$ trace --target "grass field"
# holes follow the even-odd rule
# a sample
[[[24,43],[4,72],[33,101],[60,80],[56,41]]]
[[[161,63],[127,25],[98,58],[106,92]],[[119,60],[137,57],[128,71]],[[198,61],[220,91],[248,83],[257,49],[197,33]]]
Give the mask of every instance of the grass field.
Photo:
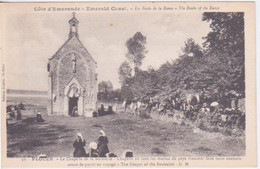
[[[43,115],[45,122],[41,124],[34,122],[34,115],[24,113],[23,120],[13,125],[8,127],[8,157],[28,157],[37,156],[40,154],[45,154],[49,157],[68,157],[72,156],[73,150],[73,142],[76,137],[76,132],[81,132],[85,138],[87,144],[93,141],[97,141],[99,135],[98,130],[103,129],[106,133],[109,140],[109,150],[120,156],[125,150],[129,149],[133,150],[135,156],[222,156],[241,156],[245,155],[245,139],[242,137],[231,137],[216,133],[211,133],[201,132],[188,126],[174,124],[167,122],[150,119],[143,119],[123,113],[117,113],[110,115],[93,118],[73,117],[51,117]]]
[[[51,116],[46,116],[47,97],[45,92],[27,92],[28,97],[24,95],[24,92],[20,93],[13,91],[13,95],[7,96],[7,105],[17,104],[21,102],[25,104],[26,109],[23,113],[23,120],[7,127],[7,153],[8,157],[34,157],[44,153],[49,157],[71,157],[74,150],[72,144],[76,137],[76,132],[81,132],[88,144],[93,141],[96,142],[99,135],[99,130],[103,129],[107,134],[109,141],[109,150],[119,156],[127,149],[133,150],[135,156],[214,156],[241,156],[245,155],[245,137],[237,137],[225,136],[219,133],[214,133],[204,132],[186,125],[179,125],[170,121],[150,119],[143,119],[127,114],[123,112],[94,118]],[[34,118],[39,110],[41,112],[45,121],[44,123],[35,123]]]

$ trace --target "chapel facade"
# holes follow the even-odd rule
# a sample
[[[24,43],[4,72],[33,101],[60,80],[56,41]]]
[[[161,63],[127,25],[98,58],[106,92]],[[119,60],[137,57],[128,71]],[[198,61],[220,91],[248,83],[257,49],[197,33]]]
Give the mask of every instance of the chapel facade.
[[[73,111],[77,110],[77,114],[81,116],[91,117],[93,116],[93,112],[97,110],[97,74],[96,72],[97,64],[83,45],[79,39],[78,28],[79,21],[76,18],[74,12],[72,19],[69,20],[70,29],[69,36],[67,40],[55,54],[50,58],[49,57],[47,68],[49,73],[48,78],[48,103],[47,107],[48,115],[59,115],[72,116]]]

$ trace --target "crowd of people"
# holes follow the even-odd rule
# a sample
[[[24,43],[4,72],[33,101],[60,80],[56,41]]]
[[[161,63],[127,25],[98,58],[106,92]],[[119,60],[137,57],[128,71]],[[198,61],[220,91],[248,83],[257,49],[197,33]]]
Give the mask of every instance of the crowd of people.
[[[10,116],[8,117],[7,118],[7,126],[8,124],[8,120],[15,119],[15,117],[17,121],[23,120],[22,119],[22,111],[25,110],[26,110],[24,105],[21,101],[21,103],[17,105],[13,105],[7,106],[7,116]],[[35,120],[35,122],[42,122],[46,121],[42,118],[42,116],[41,112],[37,112]]]
[[[198,124],[199,125],[203,123],[204,125],[209,126],[223,127],[232,129],[235,128],[241,129],[245,130],[245,112],[242,111],[238,109],[232,108],[224,108],[216,102],[212,102],[216,104],[215,105],[211,104],[211,105],[206,104],[208,103],[204,103],[201,105],[196,105],[187,107],[187,108],[184,112],[185,118],[186,118]]]
[[[73,156],[76,157],[116,157],[118,156],[109,151],[108,144],[109,142],[107,137],[104,131],[100,129],[99,133],[100,135],[97,141],[97,143],[95,142],[91,142],[88,147],[88,151],[87,153],[84,147],[86,146],[86,142],[81,133],[77,133],[77,137],[73,144],[74,149]],[[127,150],[124,154],[125,154],[125,157],[133,157],[133,153],[131,150]]]
[[[173,117],[177,114],[181,116],[184,120],[188,120],[199,124],[203,123],[209,127],[213,127],[215,126],[225,128],[233,129],[235,128],[245,130],[245,112],[238,107],[238,101],[241,96],[233,92],[228,92],[226,97],[216,100],[210,98],[204,97],[197,93],[189,94],[185,97],[181,98],[177,96],[161,98],[159,97],[155,97],[151,98],[147,101],[136,100],[132,101],[124,101],[122,105],[126,112],[130,113],[143,118],[150,118],[152,114],[165,115]]]

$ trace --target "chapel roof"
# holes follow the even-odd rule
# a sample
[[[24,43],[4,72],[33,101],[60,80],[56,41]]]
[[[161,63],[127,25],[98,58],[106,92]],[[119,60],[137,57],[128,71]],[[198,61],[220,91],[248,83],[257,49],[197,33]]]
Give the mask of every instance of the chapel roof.
[[[86,56],[92,61],[96,64],[96,62],[92,57],[88,51],[80,40],[78,36],[77,27],[79,22],[75,16],[75,13],[74,13],[72,18],[69,21],[70,26],[70,30],[69,37],[65,42],[57,51],[49,60],[51,60],[57,56],[58,54],[59,56],[60,51],[67,47],[69,43],[73,43],[73,42],[70,42],[74,40],[74,42],[75,43],[78,43],[82,49],[83,49],[86,54],[83,56]],[[72,33],[72,27],[75,26],[76,28],[76,32],[74,33]]]

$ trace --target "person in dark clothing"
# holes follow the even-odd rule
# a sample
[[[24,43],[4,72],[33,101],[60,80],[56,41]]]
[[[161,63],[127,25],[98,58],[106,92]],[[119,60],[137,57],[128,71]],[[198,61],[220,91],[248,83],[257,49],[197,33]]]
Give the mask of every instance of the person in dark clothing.
[[[22,102],[17,106],[21,109],[19,110],[25,110],[25,107],[23,103]]]
[[[17,107],[17,120],[21,120],[22,118],[21,111],[20,107]]]
[[[100,130],[100,137],[98,139],[98,143],[97,148],[99,155],[99,157],[106,157],[106,154],[109,153],[108,144],[108,138],[106,136],[104,131],[102,130]]]
[[[77,139],[74,141],[73,146],[75,148],[74,153],[73,152],[74,157],[86,157],[86,152],[84,148],[84,147],[86,143],[81,133],[78,133],[77,135]]]
[[[43,120],[41,113],[39,111],[36,116],[36,122],[44,122],[44,118]]]
[[[105,112],[104,107],[103,103],[102,105],[101,103],[101,107],[98,111],[100,112],[98,112],[100,116],[103,116]]]
[[[78,115],[78,111],[77,106],[74,106],[72,111],[72,115],[71,116],[73,117],[77,117]]]

